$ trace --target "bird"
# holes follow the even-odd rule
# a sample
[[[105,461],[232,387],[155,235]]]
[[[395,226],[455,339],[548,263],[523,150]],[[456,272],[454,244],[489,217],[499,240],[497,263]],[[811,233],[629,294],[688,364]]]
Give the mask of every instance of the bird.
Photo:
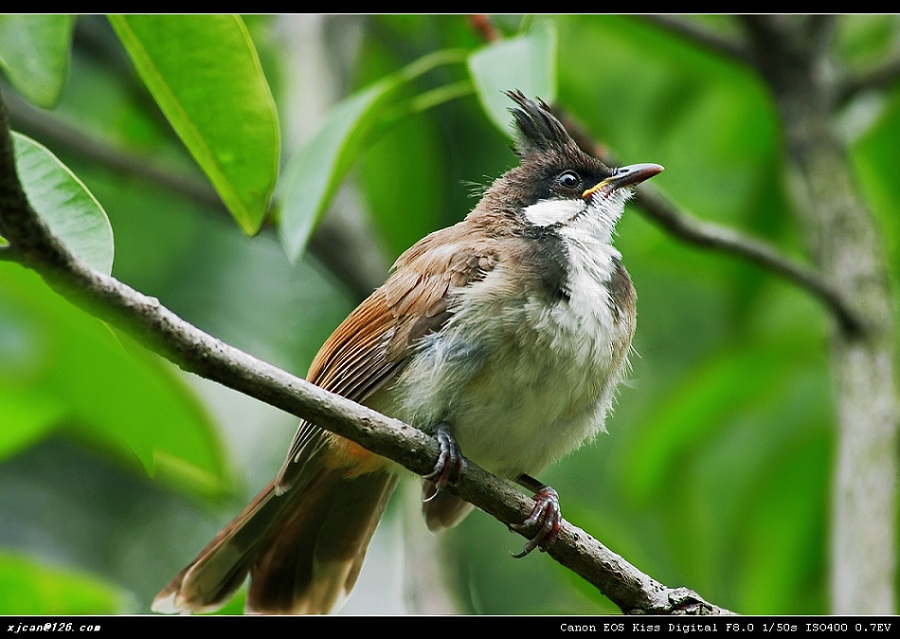
[[[634,186],[664,170],[655,163],[611,168],[581,150],[547,103],[509,90],[519,163],[494,181],[463,221],[425,236],[397,259],[385,283],[349,314],[322,346],[309,368],[308,381],[412,425],[437,438],[440,453],[433,473],[423,479],[423,515],[432,532],[454,526],[474,508],[447,489],[463,480],[469,459],[488,471],[534,491],[534,510],[519,527],[538,525],[539,531],[516,556],[551,547],[562,522],[557,492],[534,477],[540,470],[604,430],[617,386],[626,374],[636,323],[636,292],[612,238]],[[403,472],[394,463],[303,420],[275,479],[158,594],[151,608],[160,613],[212,612],[226,604],[250,574],[245,611],[260,614],[325,614],[345,602],[358,576],[372,535]]]

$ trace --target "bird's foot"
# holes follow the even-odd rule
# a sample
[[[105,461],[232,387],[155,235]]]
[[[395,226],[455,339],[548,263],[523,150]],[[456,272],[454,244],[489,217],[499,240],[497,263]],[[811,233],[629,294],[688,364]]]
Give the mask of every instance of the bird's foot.
[[[514,558],[523,558],[537,548],[544,552],[556,542],[560,529],[562,519],[558,493],[552,488],[541,484],[525,474],[519,478],[519,482],[527,486],[537,486],[534,497],[535,505],[529,517],[520,524],[509,525],[511,529],[517,532],[534,525],[539,525],[538,532],[525,545],[521,552],[512,554]]]
[[[424,500],[428,501],[448,486],[460,484],[465,474],[467,463],[453,435],[450,425],[443,422],[437,425],[435,436],[438,442],[440,451],[432,473],[424,477],[433,483],[433,489],[428,491]]]

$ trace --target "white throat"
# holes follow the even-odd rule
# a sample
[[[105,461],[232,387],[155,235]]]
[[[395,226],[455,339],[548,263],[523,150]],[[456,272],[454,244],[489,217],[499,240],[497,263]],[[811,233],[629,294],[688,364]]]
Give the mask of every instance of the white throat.
[[[631,194],[627,189],[621,189],[609,194],[595,194],[590,200],[574,199],[559,200],[555,199],[542,200],[525,208],[524,215],[530,224],[541,227],[556,226],[564,236],[580,233],[588,233],[596,240],[610,243],[616,225],[622,214],[625,203]]]

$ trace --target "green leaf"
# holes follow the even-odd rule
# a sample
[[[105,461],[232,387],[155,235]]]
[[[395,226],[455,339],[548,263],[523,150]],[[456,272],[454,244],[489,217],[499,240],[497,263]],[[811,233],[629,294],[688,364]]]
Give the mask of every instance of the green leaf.
[[[32,206],[54,235],[64,243],[67,248],[92,268],[107,275],[111,273],[114,255],[114,245],[112,229],[105,211],[81,181],[47,149],[38,143],[22,135],[13,133],[18,171],[23,187]]]
[[[383,116],[388,97],[398,87],[439,66],[461,62],[463,53],[459,50],[445,49],[423,56],[399,71],[364,89],[347,97],[333,107],[321,128],[287,164],[279,189],[280,224],[279,234],[286,253],[291,261],[296,261],[303,252],[313,230],[323,214],[338,185],[360,153],[361,148]]]
[[[356,156],[362,141],[370,131],[379,111],[376,107],[397,84],[397,78],[389,78],[343,100],[333,107],[322,127],[287,164],[280,188],[280,215],[279,234],[286,253],[291,261],[296,261],[304,251],[310,235],[323,214],[327,205]]]
[[[279,206],[281,213],[279,232],[286,253],[291,261],[296,261],[303,252],[313,230],[318,223],[342,179],[359,155],[363,144],[383,117],[388,96],[398,87],[439,66],[461,62],[464,58],[462,50],[442,49],[422,57],[388,77],[342,100],[331,109],[321,127],[287,164],[279,190]]]
[[[50,108],[56,105],[64,87],[68,72],[69,52],[75,17],[64,15],[0,15],[0,66],[6,69],[10,83],[24,97],[39,107]]]
[[[114,614],[122,612],[128,597],[123,591],[97,577],[77,571],[48,566],[32,559],[12,552],[0,552],[0,615],[59,615]],[[65,622],[61,619],[57,626],[62,626]]]
[[[247,235],[257,232],[265,218],[277,178],[280,142],[276,108],[255,49],[244,24],[239,17],[228,15],[129,15],[110,16],[109,20],[129,54],[139,74],[176,132],[210,180],[234,218]]]
[[[0,374],[0,411],[10,410],[10,415],[0,418],[0,425],[6,429],[0,444],[9,453],[33,441],[52,428],[66,426],[103,451],[132,464],[137,458],[149,474],[176,481],[179,486],[205,494],[221,493],[226,473],[223,453],[213,424],[198,400],[168,364],[126,336],[112,332],[106,324],[75,307],[53,292],[39,276],[15,263],[0,263]]]
[[[516,89],[520,90],[532,99],[538,97],[549,103],[555,101],[557,86],[556,62],[557,58],[557,33],[555,23],[545,21],[527,34],[488,45],[472,54],[467,63],[482,106],[491,119],[505,135],[512,136],[510,102],[503,92]]]

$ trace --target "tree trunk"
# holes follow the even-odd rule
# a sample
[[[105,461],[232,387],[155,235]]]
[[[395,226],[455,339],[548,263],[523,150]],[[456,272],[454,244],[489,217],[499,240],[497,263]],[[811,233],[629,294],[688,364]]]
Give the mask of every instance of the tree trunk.
[[[830,353],[835,389],[837,426],[836,459],[831,515],[831,606],[834,614],[892,614],[894,610],[895,554],[898,463],[897,437],[900,409],[897,391],[893,307],[884,248],[876,222],[856,189],[847,152],[834,129],[837,92],[827,54],[830,26],[813,18],[801,19],[783,16],[746,20],[757,45],[760,66],[771,85],[784,130],[790,185],[812,257],[822,274],[855,309],[864,326],[860,332],[836,323],[832,331]]]

